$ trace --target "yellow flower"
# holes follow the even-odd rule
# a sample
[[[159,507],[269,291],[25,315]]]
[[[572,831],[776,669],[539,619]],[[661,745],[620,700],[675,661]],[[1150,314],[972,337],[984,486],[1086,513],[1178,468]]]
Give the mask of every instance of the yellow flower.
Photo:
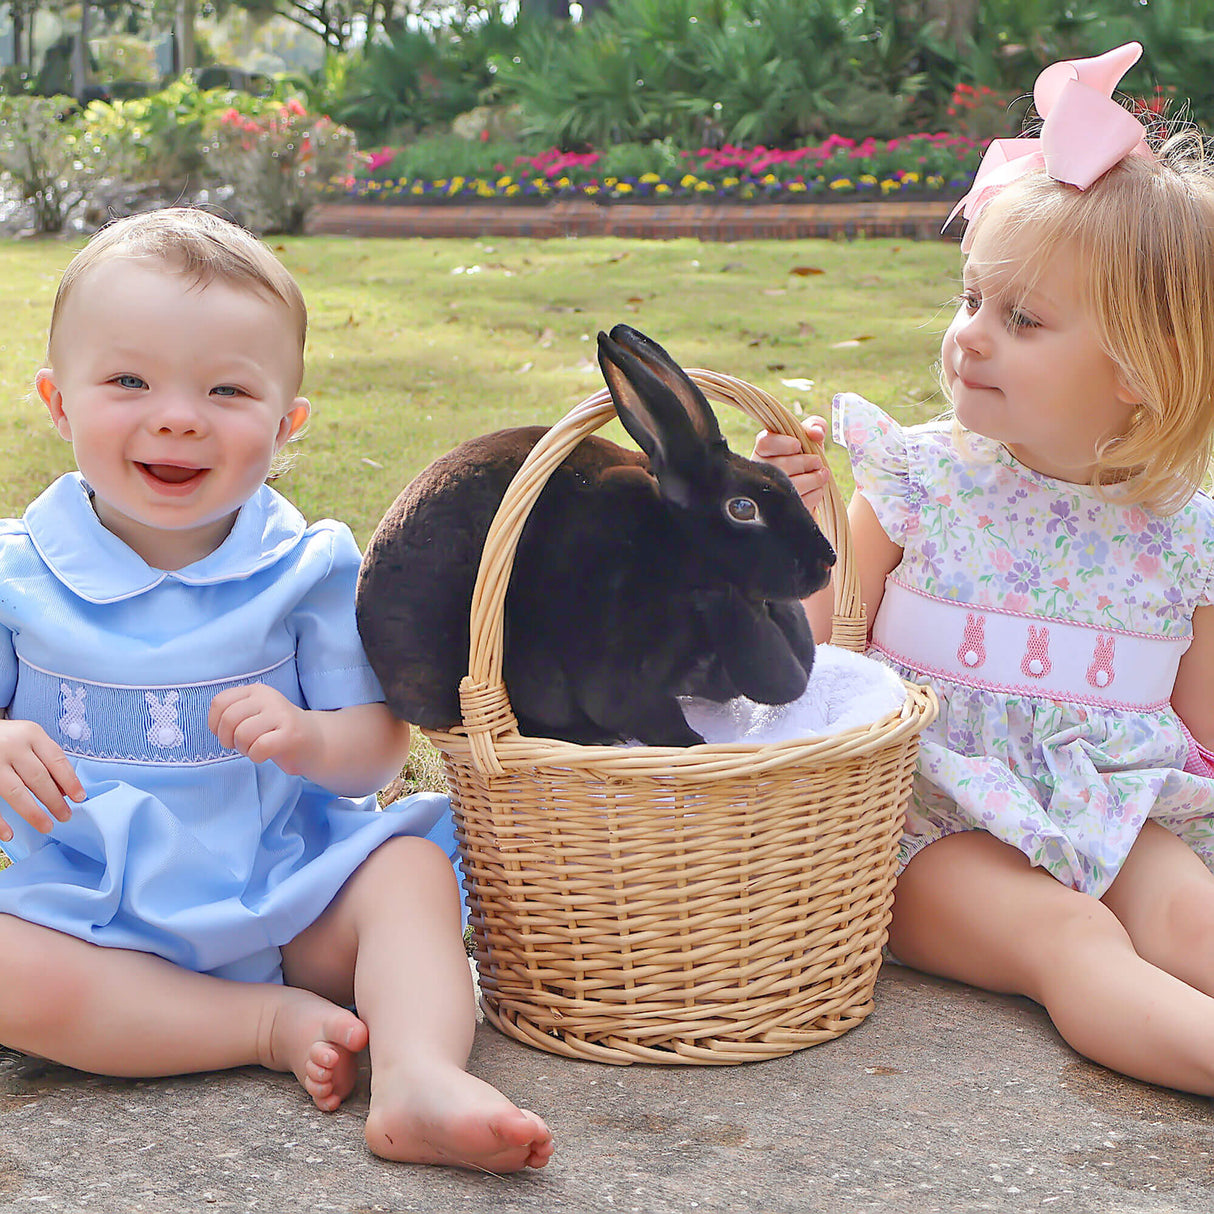
[[[845,178],[831,180],[829,188],[837,191],[853,189],[853,185],[851,181]]]
[[[424,185],[420,182],[415,182],[412,186],[410,192],[415,195],[419,195],[424,193]]]
[[[873,174],[862,174],[859,179],[859,183],[866,185],[874,185],[878,184],[877,179]]]
[[[680,185],[685,189],[690,189],[695,187],[699,181],[693,174],[686,174],[681,178]]]
[[[647,172],[639,177],[639,182],[647,184],[655,184],[660,181],[660,177],[658,174],[651,172]]]
[[[914,171],[903,173],[902,179],[903,183],[916,183],[920,182],[921,178],[919,173]]]
[[[712,192],[715,188],[712,182],[705,181],[698,181],[694,188],[698,192]]]
[[[777,179],[774,174],[767,173],[760,179],[761,184],[768,185],[775,184],[777,183]]]
[[[516,183],[511,183],[506,189],[507,197],[518,193],[520,186]]]
[[[632,185],[628,182],[619,182],[615,187],[616,191],[622,194],[630,193],[632,190]]]
[[[725,188],[731,188],[739,184],[739,178],[734,176],[730,176],[723,179],[722,184]]]
[[[512,178],[507,175],[498,178],[495,183],[498,188],[504,188],[508,186],[512,183]]]
[[[668,194],[671,192],[671,188],[668,184],[659,181],[655,188],[655,194]]]
[[[894,179],[887,178],[880,181],[880,187],[883,194],[887,194],[900,188],[900,183]]]
[[[801,181],[791,181],[787,187],[790,192],[803,192],[807,190],[807,186],[805,182]]]

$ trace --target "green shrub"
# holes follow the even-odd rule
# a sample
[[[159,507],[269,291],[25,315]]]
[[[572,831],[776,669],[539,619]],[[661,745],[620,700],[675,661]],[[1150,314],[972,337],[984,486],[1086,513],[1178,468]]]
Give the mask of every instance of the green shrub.
[[[95,121],[92,110],[81,110],[72,97],[0,96],[0,193],[31,205],[37,232],[62,232],[73,213],[93,195],[104,180],[122,180],[131,174],[135,162],[130,143],[109,123]]]
[[[263,103],[254,114],[233,108],[221,114],[208,135],[206,170],[216,182],[231,189],[230,204],[240,219],[257,233],[302,233],[307,216],[333,178],[346,179],[353,173],[356,145],[353,133],[325,116],[310,115],[298,99],[282,103]]]

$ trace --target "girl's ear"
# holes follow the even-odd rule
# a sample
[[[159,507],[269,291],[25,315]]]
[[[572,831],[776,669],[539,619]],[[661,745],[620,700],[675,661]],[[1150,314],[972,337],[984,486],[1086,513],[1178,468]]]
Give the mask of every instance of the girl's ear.
[[[68,441],[72,438],[70,424],[64,411],[62,395],[55,382],[53,370],[49,368],[42,368],[37,373],[35,379],[36,391],[48,410],[54,425],[61,437]]]
[[[280,423],[276,440],[277,448],[281,449],[302,427],[310,417],[310,403],[306,398],[298,397],[293,402],[291,409],[285,414]]]

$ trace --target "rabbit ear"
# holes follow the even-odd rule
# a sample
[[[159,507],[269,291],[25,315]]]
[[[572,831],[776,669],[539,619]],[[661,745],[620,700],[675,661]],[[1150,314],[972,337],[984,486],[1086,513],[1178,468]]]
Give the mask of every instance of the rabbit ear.
[[[631,327],[619,323],[608,334],[598,333],[599,363],[622,424],[649,458],[654,472],[664,487],[674,487],[668,482],[672,473],[677,480],[697,475],[707,457],[726,448],[715,417],[703,393],[661,346]]]

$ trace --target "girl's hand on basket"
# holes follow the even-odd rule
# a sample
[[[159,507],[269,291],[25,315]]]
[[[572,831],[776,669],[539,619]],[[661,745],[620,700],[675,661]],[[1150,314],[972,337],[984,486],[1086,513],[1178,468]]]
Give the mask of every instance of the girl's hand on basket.
[[[751,458],[761,460],[781,469],[789,476],[807,509],[814,512],[822,500],[830,474],[829,467],[820,455],[803,452],[799,439],[783,434],[774,434],[764,430],[757,436]],[[805,418],[803,425],[810,439],[819,445],[824,445],[828,423],[818,415]]]
[[[31,721],[0,719],[0,796],[10,809],[42,834],[50,833],[55,820],[66,821],[72,816],[67,798],[79,803],[85,799],[85,791],[68,757],[40,726]],[[8,823],[0,819],[0,842],[13,839],[13,831]]]

